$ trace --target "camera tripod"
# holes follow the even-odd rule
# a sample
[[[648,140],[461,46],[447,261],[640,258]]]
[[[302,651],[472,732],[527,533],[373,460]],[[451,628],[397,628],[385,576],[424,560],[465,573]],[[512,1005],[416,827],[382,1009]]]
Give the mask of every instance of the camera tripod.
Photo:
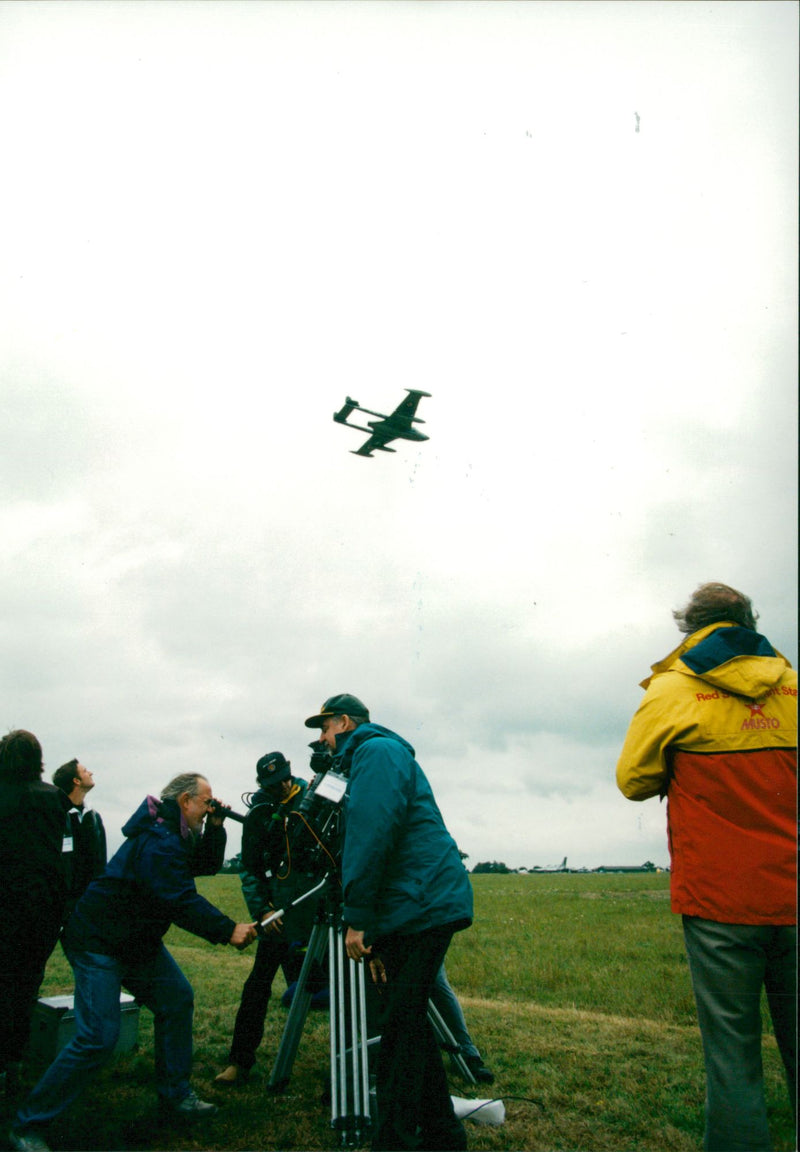
[[[341,1132],[343,1147],[356,1147],[364,1141],[372,1122],[370,1102],[369,1048],[380,1043],[380,1036],[368,1037],[365,965],[346,958],[340,903],[332,897],[326,879],[305,895],[315,893],[325,886],[326,892],[320,903],[268,1085],[270,1092],[282,1092],[287,1087],[313,994],[309,984],[322,966],[327,952],[330,999],[330,1077],[331,1127]],[[433,1003],[429,1002],[428,1017],[440,1048],[448,1052],[462,1077],[474,1086],[476,1081],[445,1022]]]

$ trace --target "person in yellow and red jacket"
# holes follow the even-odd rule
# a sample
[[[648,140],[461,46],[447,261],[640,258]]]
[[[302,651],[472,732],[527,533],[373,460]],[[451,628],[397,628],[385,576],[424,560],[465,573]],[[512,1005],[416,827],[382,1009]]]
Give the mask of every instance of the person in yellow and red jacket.
[[[723,584],[701,584],[685,609],[672,613],[686,640],[657,665],[642,685],[646,693],[631,722],[617,768],[617,786],[632,801],[667,796],[672,911],[681,914],[704,1051],[706,1074],[706,1114],[704,1148],[709,1152],[767,1152],[771,1149],[763,1087],[760,999],[765,986],[776,1037],[786,1071],[793,1108],[796,1097],[796,817],[797,675],[785,658],[758,632],[750,598]]]

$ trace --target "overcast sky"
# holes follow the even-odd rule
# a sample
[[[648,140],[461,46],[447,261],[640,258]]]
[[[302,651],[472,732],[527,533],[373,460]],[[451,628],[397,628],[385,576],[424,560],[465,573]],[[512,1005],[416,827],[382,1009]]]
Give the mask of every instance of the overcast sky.
[[[308,777],[307,717],[333,692],[351,691],[413,744],[469,867],[489,859],[520,866],[668,863],[663,806],[626,802],[614,786],[615,763],[647,669],[680,640],[671,615],[701,581],[723,580],[753,596],[763,632],[795,663],[797,380],[797,5],[793,2],[269,2],[0,2],[0,257],[2,728],[28,727],[42,739],[48,775],[74,755],[91,769],[112,847],[133,807],[179,772],[199,769],[238,811],[261,754],[279,748]],[[331,421],[347,394],[383,413],[397,406],[409,386],[432,393],[418,408],[431,440],[366,459],[349,454],[365,437]]]

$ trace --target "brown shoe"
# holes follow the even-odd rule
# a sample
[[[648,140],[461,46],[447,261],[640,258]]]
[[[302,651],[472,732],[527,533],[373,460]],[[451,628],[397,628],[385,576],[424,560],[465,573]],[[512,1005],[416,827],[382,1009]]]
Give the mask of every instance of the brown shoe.
[[[215,1077],[215,1083],[229,1087],[245,1083],[249,1077],[249,1070],[242,1068],[235,1064],[231,1064],[222,1072]]]

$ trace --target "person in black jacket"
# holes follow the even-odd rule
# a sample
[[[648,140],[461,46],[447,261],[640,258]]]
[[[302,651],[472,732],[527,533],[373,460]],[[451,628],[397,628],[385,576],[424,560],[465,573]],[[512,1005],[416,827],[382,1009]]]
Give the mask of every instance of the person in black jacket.
[[[52,778],[54,785],[66,794],[71,805],[68,815],[70,836],[65,837],[63,857],[68,891],[68,895],[64,918],[65,925],[77,901],[91,881],[102,873],[107,861],[107,846],[104,825],[99,813],[85,805],[86,797],[95,785],[93,774],[76,758],[58,768]]]
[[[250,807],[243,826],[241,883],[249,913],[259,922],[276,906],[283,907],[296,895],[312,886],[314,880],[293,869],[288,848],[292,832],[290,817],[297,810],[305,793],[306,783],[291,776],[291,765],[281,752],[271,752],[259,759],[256,768],[259,787],[250,800]],[[214,1080],[222,1086],[232,1087],[246,1082],[256,1059],[256,1052],[261,1042],[274,978],[280,966],[289,985],[298,977],[302,962],[301,946],[306,943],[311,929],[309,914],[313,915],[313,908],[301,905],[284,919],[274,920],[259,941],[252,969],[244,985],[235,1023],[228,1065]]]
[[[69,803],[61,791],[41,780],[43,769],[42,749],[36,736],[25,730],[13,730],[0,740],[0,879],[4,925],[0,940],[0,1074],[5,1080],[5,1093],[12,1095],[19,1076],[19,1066],[28,1043],[35,1005],[47,961],[56,944],[64,913],[66,890],[62,866],[62,849]]]
[[[60,1051],[17,1114],[8,1139],[19,1152],[42,1152],[47,1149],[41,1130],[76,1099],[90,1074],[111,1057],[120,1031],[120,991],[123,986],[153,1013],[157,1088],[160,1110],[164,1115],[190,1119],[214,1114],[216,1106],[200,1100],[189,1086],[192,1054],[193,995],[191,986],[163,944],[163,937],[172,923],[213,943],[230,943],[241,950],[255,938],[255,927],[248,923],[236,923],[197,893],[194,876],[214,874],[222,864],[226,839],[222,814],[216,814],[209,780],[196,772],[175,777],[163,790],[159,800],[149,795],[123,828],[127,840],[110,861],[102,876],[91,882],[77,904],[64,933],[64,947],[75,974],[75,1037]]]

